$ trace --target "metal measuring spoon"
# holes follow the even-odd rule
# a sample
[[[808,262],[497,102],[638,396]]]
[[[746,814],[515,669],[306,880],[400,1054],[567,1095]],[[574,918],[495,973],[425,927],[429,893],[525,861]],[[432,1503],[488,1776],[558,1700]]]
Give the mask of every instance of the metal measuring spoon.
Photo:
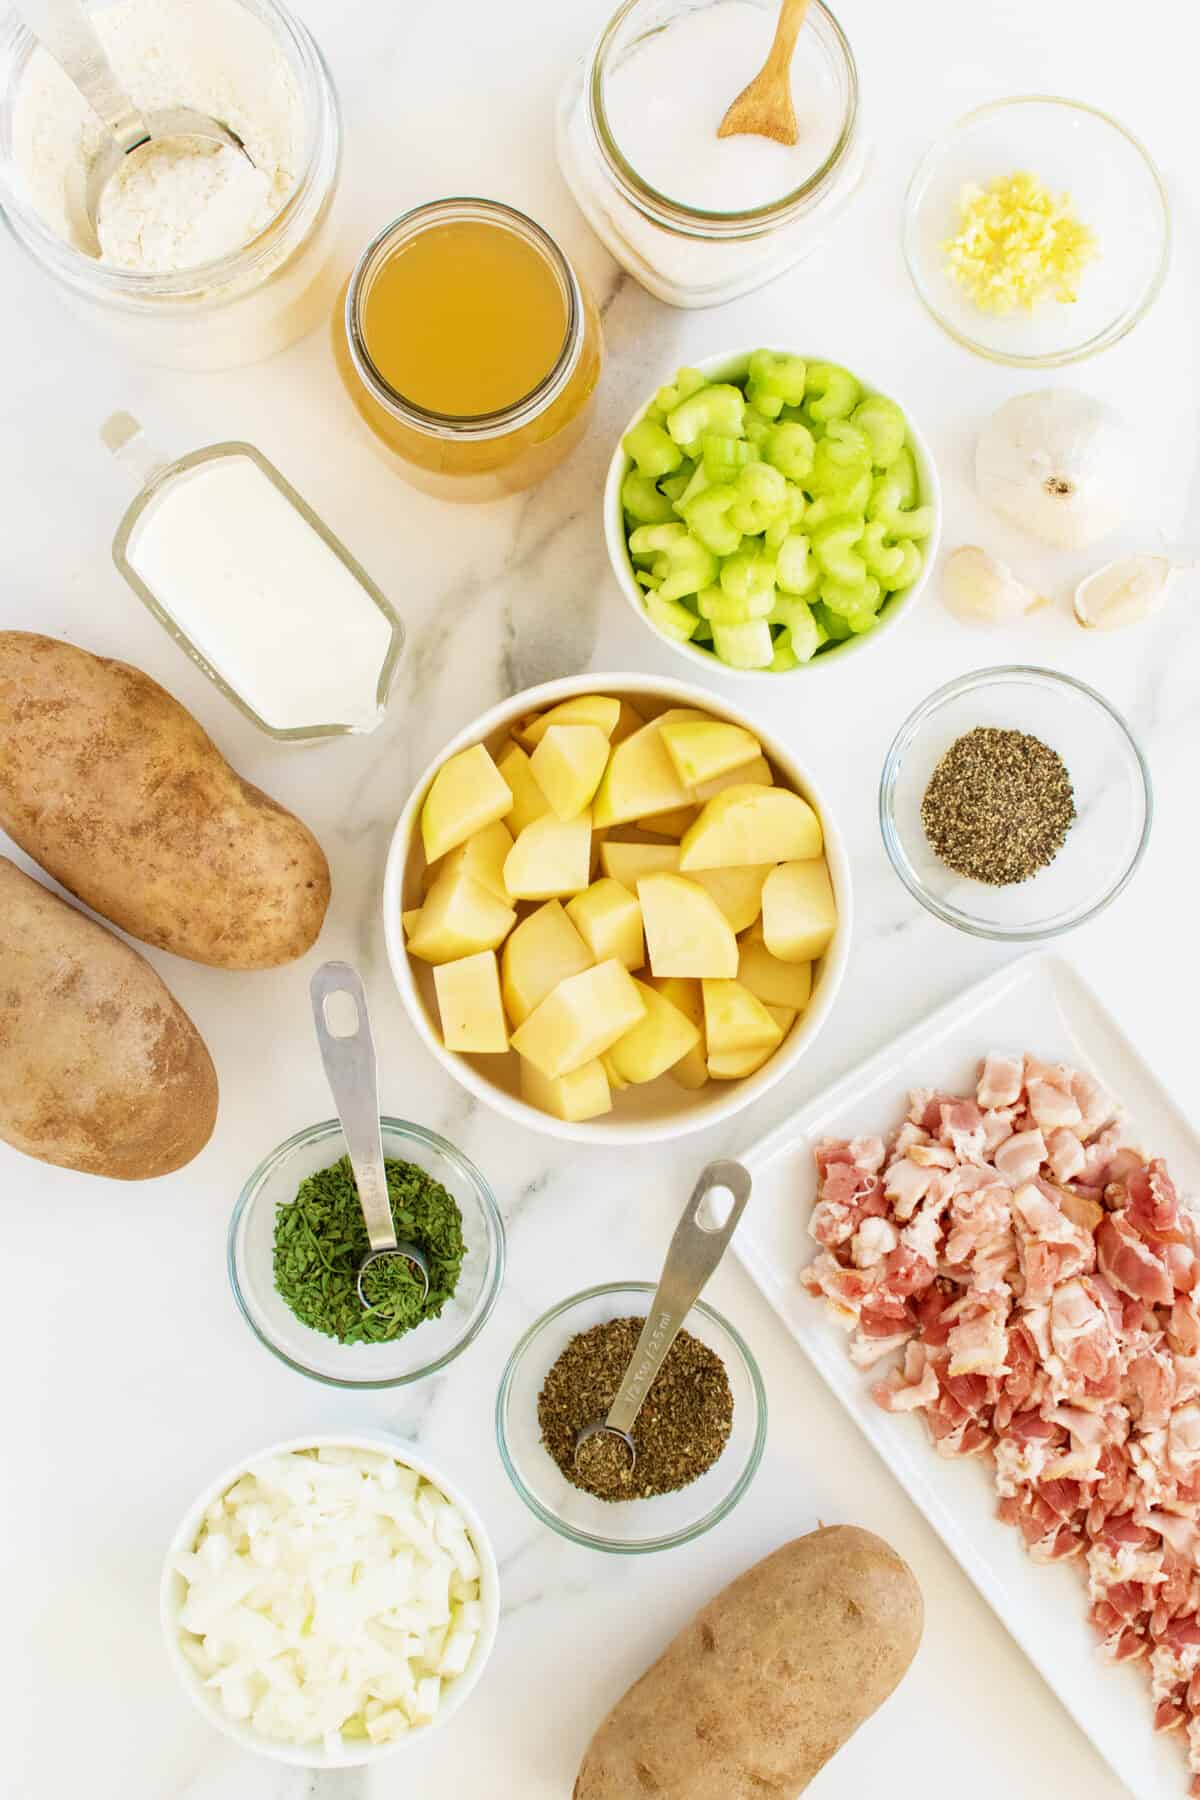
[[[251,161],[242,139],[218,120],[189,108],[171,108],[143,114],[122,87],[81,0],[18,0],[18,12],[29,30],[66,75],[107,130],[108,138],[91,161],[82,181],[67,181],[67,199],[77,246],[95,259],[102,255],[96,224],[103,191],[127,155],[152,141],[184,137],[201,138],[234,149]]]
[[[316,1033],[324,1067],[345,1138],[371,1249],[359,1268],[357,1290],[364,1307],[371,1305],[363,1291],[364,1276],[374,1264],[397,1255],[413,1266],[423,1285],[422,1301],[429,1293],[429,1266],[424,1252],[414,1243],[397,1240],[387,1188],[379,1109],[376,1057],[363,982],[355,969],[347,963],[330,961],[317,968],[310,985]],[[331,1030],[326,1003],[335,995],[349,995],[356,1009],[356,1027],[352,1033],[340,1034]]]
[[[577,1433],[575,1459],[578,1468],[580,1447],[588,1440],[604,1433],[622,1441],[632,1470],[637,1450],[630,1432],[645,1399],[690,1310],[724,1254],[749,1199],[752,1185],[749,1172],[735,1160],[719,1160],[708,1165],[702,1172],[671,1240],[658,1286],[631,1361],[605,1419],[590,1422]],[[727,1216],[711,1228],[701,1223],[700,1212],[707,1198],[723,1189],[733,1198]]]

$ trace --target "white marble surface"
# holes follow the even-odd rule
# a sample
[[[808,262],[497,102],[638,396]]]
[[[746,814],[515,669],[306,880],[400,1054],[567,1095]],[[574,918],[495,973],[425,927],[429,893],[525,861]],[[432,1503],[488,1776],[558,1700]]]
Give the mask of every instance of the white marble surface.
[[[825,252],[773,287],[716,313],[672,313],[623,280],[576,213],[552,160],[552,105],[563,74],[605,12],[604,0],[393,8],[371,0],[303,0],[335,73],[347,124],[345,253],[408,204],[446,192],[484,192],[528,208],[561,237],[604,301],[610,356],[595,428],[571,463],[533,495],[480,511],[451,510],[408,491],[376,456],[341,394],[322,335],[254,371],[188,378],[111,362],[7,241],[0,248],[0,625],[40,629],[143,665],[191,706],[243,771],[309,819],[331,855],[336,893],[319,955],[351,957],[367,970],[383,1053],[385,1106],[446,1132],[485,1168],[500,1193],[509,1227],[510,1275],[491,1325],[471,1353],[416,1392],[352,1397],[308,1383],[270,1360],[236,1316],[224,1272],[225,1225],[242,1178],[272,1144],[331,1109],[309,1035],[305,966],[241,977],[150,954],[211,1043],[223,1086],[215,1139],[189,1170],[149,1187],[107,1184],[41,1166],[3,1148],[5,1439],[0,1494],[0,1791],[27,1800],[375,1800],[403,1790],[433,1800],[566,1800],[586,1737],[604,1709],[705,1595],[780,1541],[821,1521],[856,1520],[886,1534],[914,1564],[928,1598],[927,1640],[901,1693],[812,1784],[820,1800],[858,1800],[886,1768],[889,1793],[949,1800],[968,1774],[976,1800],[1054,1793],[1062,1800],[1118,1800],[1121,1790],[808,1368],[738,1267],[721,1270],[710,1296],[748,1335],[770,1389],[771,1437],[758,1481],[733,1517],[701,1542],[667,1556],[623,1562],[576,1550],[536,1526],[506,1485],[491,1433],[495,1379],[514,1338],[540,1309],[593,1279],[652,1276],[676,1208],[706,1155],[746,1144],[862,1055],[1007,955],[931,922],[890,876],[875,826],[876,779],[887,739],[913,702],[956,671],[1021,658],[1072,670],[1125,707],[1153,761],[1159,816],[1137,884],[1068,948],[1185,1104],[1200,1105],[1195,1046],[1197,639],[1187,592],[1160,624],[1108,640],[1085,638],[1059,606],[1010,631],[971,631],[950,621],[932,592],[896,640],[849,671],[752,691],[763,717],[811,758],[833,798],[853,855],[858,917],[852,966],[833,1020],[796,1076],[728,1129],[654,1153],[574,1152],[473,1106],[418,1045],[385,971],[377,900],[387,837],[413,776],[449,735],[507,691],[576,668],[682,671],[630,615],[605,567],[597,497],[613,434],[643,390],[687,357],[766,339],[819,347],[899,393],[925,428],[944,471],[950,543],[983,539],[1060,596],[1083,564],[1039,556],[981,516],[968,488],[972,433],[994,404],[1032,382],[974,359],[942,338],[908,292],[897,241],[906,175],[933,129],[973,103],[1008,92],[1057,90],[1113,108],[1153,147],[1170,180],[1177,227],[1176,265],[1156,312],[1123,345],[1068,378],[1119,401],[1142,423],[1152,500],[1136,542],[1184,531],[1200,399],[1194,137],[1196,28],[1171,0],[1057,0],[1054,6],[933,0],[906,9],[842,0],[879,146],[868,189]],[[506,1614],[488,1678],[453,1728],[373,1775],[307,1776],[242,1754],[208,1729],[176,1690],[160,1649],[155,1593],[162,1545],[193,1492],[223,1464],[279,1436],[376,1424],[409,1433],[454,1467],[487,1516],[503,1566]],[[247,436],[277,461],[393,595],[410,633],[390,720],[373,740],[302,752],[267,746],[176,652],[114,574],[108,545],[127,496],[95,430],[120,405],[176,449]]]

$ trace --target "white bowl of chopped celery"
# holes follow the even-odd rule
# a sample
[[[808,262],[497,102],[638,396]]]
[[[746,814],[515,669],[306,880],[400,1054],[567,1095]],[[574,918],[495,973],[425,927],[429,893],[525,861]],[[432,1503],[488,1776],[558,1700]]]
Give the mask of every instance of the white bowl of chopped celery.
[[[366,1764],[420,1741],[457,1712],[479,1680],[494,1644],[499,1618],[499,1578],[495,1557],[480,1516],[451,1479],[412,1444],[380,1432],[352,1436],[314,1435],[269,1446],[227,1469],[193,1501],[171,1540],[160,1585],[160,1612],[169,1660],[186,1693],[211,1724],[245,1748],[293,1766],[329,1770]]]
[[[716,355],[678,373],[634,414],[613,455],[604,495],[605,532],[612,568],[630,605],[647,626],[691,663],[737,675],[794,674],[840,661],[892,631],[919,597],[937,554],[942,500],[936,470],[925,441],[901,405],[839,365],[776,348]]]

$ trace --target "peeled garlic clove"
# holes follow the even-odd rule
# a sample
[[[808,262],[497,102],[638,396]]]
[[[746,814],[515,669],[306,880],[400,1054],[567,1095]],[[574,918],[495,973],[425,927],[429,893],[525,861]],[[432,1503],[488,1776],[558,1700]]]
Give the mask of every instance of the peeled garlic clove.
[[[1119,559],[1103,566],[1078,584],[1074,597],[1074,611],[1078,623],[1085,628],[1111,630],[1143,621],[1160,604],[1165,595],[1172,576],[1172,563],[1168,558],[1150,554],[1140,554]]]
[[[1042,599],[1022,583],[1008,566],[978,546],[964,546],[953,552],[946,560],[943,573],[944,594],[947,605],[959,616],[976,622],[1001,623],[1021,617],[1042,603]]]

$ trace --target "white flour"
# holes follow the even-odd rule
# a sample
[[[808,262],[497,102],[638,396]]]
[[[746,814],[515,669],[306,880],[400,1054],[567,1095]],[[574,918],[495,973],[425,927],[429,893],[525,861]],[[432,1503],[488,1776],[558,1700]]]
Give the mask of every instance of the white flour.
[[[266,25],[234,0],[123,0],[92,15],[118,76],[143,111],[183,105],[221,120],[243,139],[253,165],[235,151],[184,139],[149,147],[130,156],[105,193],[98,223],[105,262],[135,270],[169,272],[191,268],[240,248],[268,224],[295,186],[305,155],[306,110],[292,72]],[[13,110],[16,160],[34,205],[57,234],[70,237],[65,194],[68,173],[84,167],[103,134],[93,115],[57,65],[40,49],[31,58]]]

